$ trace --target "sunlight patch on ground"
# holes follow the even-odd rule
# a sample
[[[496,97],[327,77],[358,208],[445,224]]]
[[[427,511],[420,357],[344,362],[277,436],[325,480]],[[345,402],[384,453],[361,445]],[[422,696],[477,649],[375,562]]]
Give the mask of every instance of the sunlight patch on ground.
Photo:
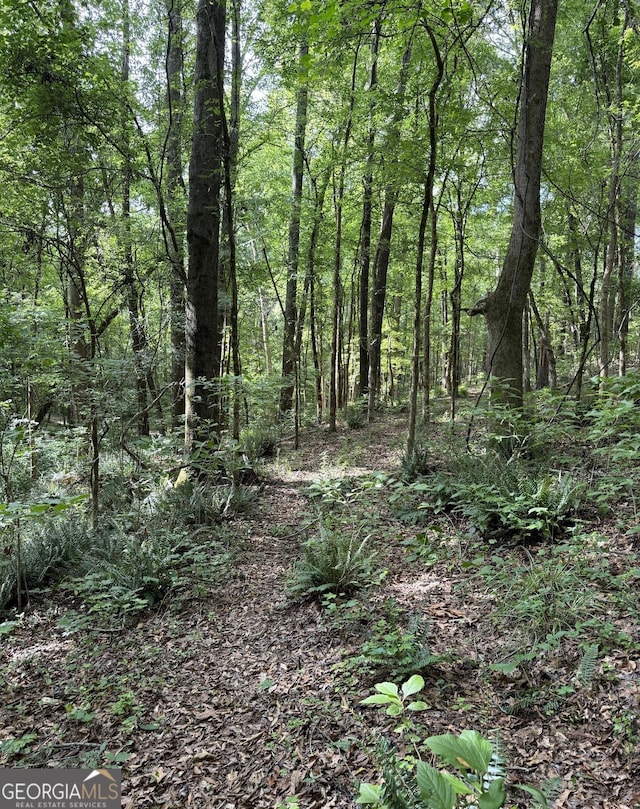
[[[402,580],[391,584],[389,588],[396,596],[400,600],[413,600],[433,591],[443,590],[443,585],[441,579],[434,573],[426,573],[418,578],[410,580]]]

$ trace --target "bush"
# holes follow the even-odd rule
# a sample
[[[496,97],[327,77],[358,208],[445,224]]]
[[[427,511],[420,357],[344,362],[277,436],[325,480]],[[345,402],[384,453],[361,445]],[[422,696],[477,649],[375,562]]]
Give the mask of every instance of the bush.
[[[241,452],[245,455],[249,465],[253,465],[257,461],[263,458],[273,457],[275,455],[279,436],[278,427],[266,425],[268,426],[257,426],[246,429],[242,434],[240,440]]]
[[[422,440],[417,440],[410,452],[405,451],[401,458],[400,464],[402,473],[402,478],[406,481],[411,482],[422,476],[429,474],[433,468],[430,449],[426,442]]]
[[[349,405],[346,410],[345,419],[349,429],[354,430],[360,429],[364,427],[367,421],[367,407],[366,400]]]
[[[428,479],[407,487],[409,496],[413,493],[420,495],[417,510],[452,511],[470,520],[475,529],[485,535],[524,540],[555,539],[573,524],[573,517],[580,503],[583,486],[567,474],[549,474],[530,467],[516,457],[506,460],[498,453],[490,452],[483,456],[464,455],[453,461],[451,472],[434,474]],[[402,493],[394,495],[396,511],[401,505]]]
[[[374,570],[374,562],[376,554],[369,546],[368,537],[360,540],[341,527],[334,530],[328,522],[320,523],[319,536],[311,539],[303,545],[302,556],[293,566],[287,581],[287,590],[290,597],[295,600],[319,598],[328,593],[343,594],[347,595],[376,581]]]

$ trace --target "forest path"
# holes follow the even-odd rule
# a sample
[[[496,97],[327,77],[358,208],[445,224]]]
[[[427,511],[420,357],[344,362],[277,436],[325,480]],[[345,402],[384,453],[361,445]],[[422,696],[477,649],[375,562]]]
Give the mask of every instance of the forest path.
[[[277,809],[289,797],[297,796],[301,809],[354,807],[354,778],[370,776],[368,759],[355,744],[367,732],[346,696],[336,691],[332,667],[342,659],[341,643],[315,604],[291,605],[285,597],[286,574],[310,530],[304,525],[313,512],[301,489],[319,479],[361,476],[370,472],[397,468],[404,435],[404,420],[388,418],[361,431],[330,433],[319,427],[304,431],[297,451],[290,440],[283,443],[277,457],[268,464],[266,484],[254,513],[232,521],[230,528],[242,545],[236,574],[191,615],[163,616],[164,633],[170,634],[160,666],[163,687],[152,713],[164,717],[162,731],[151,739],[150,750],[138,749],[125,769],[125,807],[219,807],[227,809]],[[139,641],[141,646],[153,645],[158,622],[150,621]]]
[[[403,515],[382,490],[353,487],[355,498],[339,513],[349,527],[364,518],[381,567],[388,571],[381,586],[364,591],[354,613],[341,612],[342,622],[314,603],[292,604],[286,598],[286,576],[304,541],[315,532],[315,506],[304,491],[315,481],[397,471],[405,436],[404,417],[387,415],[362,430],[332,434],[318,427],[304,430],[297,450],[286,440],[264,472],[264,486],[252,510],[210,530],[235,555],[224,582],[212,586],[205,566],[170,594],[165,604],[126,628],[101,629],[100,615],[86,632],[63,632],[59,619],[78,606],[65,590],[45,591],[12,632],[0,638],[0,766],[123,766],[123,809],[354,809],[358,780],[379,781],[379,772],[370,755],[374,742],[384,736],[400,747],[403,742],[393,731],[397,721],[374,708],[363,710],[358,703],[381,678],[397,681],[416,670],[416,652],[444,655],[443,662],[422,667],[429,710],[421,716],[422,733],[435,734],[474,728],[505,740],[511,778],[537,784],[554,777],[562,790],[553,809],[637,809],[640,799],[636,721],[640,696],[636,647],[609,648],[591,685],[579,685],[574,678],[584,651],[569,641],[530,666],[527,677],[491,671],[491,663],[508,659],[519,639],[491,619],[498,596],[476,570],[481,545],[451,520],[411,522],[412,500]],[[617,572],[636,565],[626,540],[613,527],[599,552]],[[363,644],[374,639],[389,651],[390,668],[362,666]],[[419,539],[428,553],[432,539],[437,558],[412,558],[402,541]],[[422,631],[419,647],[402,646],[414,618]],[[633,637],[638,629],[623,616],[615,626]],[[537,703],[510,710],[532,692]],[[500,549],[489,546],[483,564]]]

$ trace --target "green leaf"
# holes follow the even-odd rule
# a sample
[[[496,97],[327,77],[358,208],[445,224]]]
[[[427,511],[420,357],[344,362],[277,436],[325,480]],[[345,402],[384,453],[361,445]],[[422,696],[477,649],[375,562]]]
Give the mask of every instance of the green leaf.
[[[390,703],[396,703],[398,700],[397,696],[396,698],[381,694],[376,694],[368,697],[360,701],[360,704],[365,705],[386,705]]]
[[[360,786],[358,799],[356,799],[356,803],[361,804],[378,804],[381,800],[381,788],[380,786],[368,783],[361,783]]]
[[[413,711],[421,711],[428,710],[430,706],[426,702],[422,701],[416,701],[408,704],[407,709]]]
[[[519,664],[511,662],[512,663],[500,663],[490,664],[489,668],[494,671],[502,673],[507,674],[513,673],[517,669]]]
[[[421,796],[424,802],[432,809],[454,809],[457,799],[455,791],[452,787],[439,771],[427,763],[420,761],[417,766],[417,781]]]
[[[529,785],[517,784],[512,785],[518,789],[526,792],[533,796],[536,802],[536,804],[544,809],[549,809],[549,805],[545,796],[540,790],[536,788]]]
[[[426,745],[435,753],[441,757],[446,763],[459,769],[472,769],[479,775],[484,775],[490,762],[493,749],[491,743],[474,730],[465,730],[458,737],[448,734],[430,737],[425,740]]]
[[[382,694],[399,698],[399,691],[397,685],[393,683],[389,682],[384,682],[375,684],[374,689]]]
[[[443,770],[440,773],[443,778],[450,784],[457,795],[471,795],[476,794],[476,790],[453,774]]]
[[[0,636],[11,633],[19,623],[18,621],[7,621],[0,624]]]
[[[423,677],[418,674],[415,674],[407,680],[402,686],[402,693],[404,698],[406,698],[421,691],[425,685]]]
[[[402,704],[398,702],[399,703],[394,703],[390,704],[385,713],[390,716],[397,716],[401,714],[403,709]]]
[[[503,779],[496,779],[490,783],[489,789],[479,798],[478,803],[479,809],[500,809],[503,807],[506,797]]]

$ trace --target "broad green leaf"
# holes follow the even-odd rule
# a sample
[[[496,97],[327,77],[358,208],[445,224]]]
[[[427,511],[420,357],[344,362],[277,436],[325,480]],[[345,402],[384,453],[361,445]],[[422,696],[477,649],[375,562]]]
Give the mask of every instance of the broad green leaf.
[[[400,702],[390,704],[385,713],[390,716],[399,716],[402,712],[402,706]]]
[[[408,704],[407,709],[413,711],[422,711],[427,710],[430,706],[426,702],[422,701],[416,701]]]
[[[395,702],[399,699],[397,697],[393,697],[382,694],[375,694],[361,700],[359,704],[366,705],[386,705],[393,702]]]
[[[480,775],[485,773],[491,758],[493,748],[490,742],[482,737],[477,731],[465,730],[458,737],[448,734],[428,738],[424,741],[428,747],[448,764],[459,769],[471,769]]]
[[[512,785],[518,789],[526,792],[533,796],[536,802],[536,804],[544,809],[549,809],[549,805],[545,796],[540,790],[536,788],[529,785],[517,784]]]
[[[417,693],[423,689],[425,684],[423,677],[418,674],[415,674],[402,684],[402,693],[404,698]]]
[[[440,774],[452,787],[457,795],[471,795],[475,794],[475,790],[469,785],[453,774],[443,770]]]
[[[454,809],[457,799],[455,790],[452,787],[439,771],[427,763],[420,761],[417,766],[417,781],[421,796],[424,802],[432,809]]]
[[[359,795],[355,802],[359,804],[378,804],[381,800],[381,787],[377,785],[368,783],[360,783]]]
[[[479,798],[478,803],[479,809],[500,809],[503,807],[506,797],[503,779],[496,779],[490,783],[489,789]]]
[[[381,693],[390,696],[399,697],[399,691],[397,685],[393,683],[389,682],[382,682],[374,685],[375,690]]]

